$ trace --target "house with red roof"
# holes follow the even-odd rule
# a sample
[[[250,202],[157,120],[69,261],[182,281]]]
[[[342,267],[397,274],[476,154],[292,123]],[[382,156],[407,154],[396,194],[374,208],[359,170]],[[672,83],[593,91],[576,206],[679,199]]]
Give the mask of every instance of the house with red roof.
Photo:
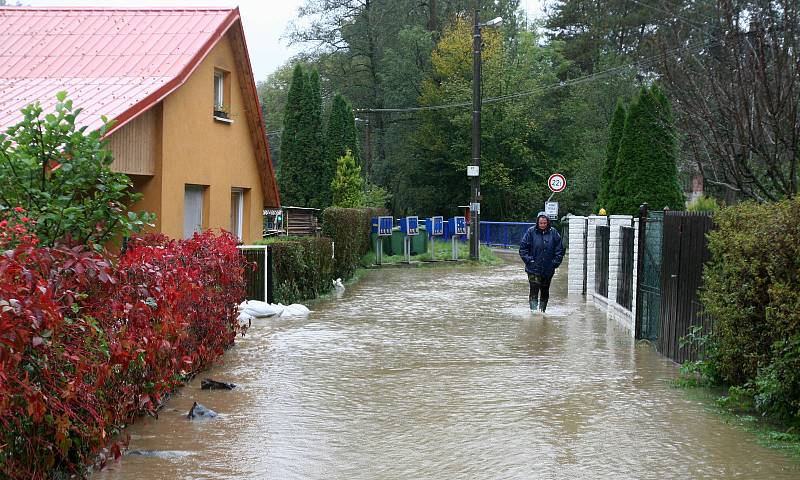
[[[245,244],[261,238],[263,209],[281,206],[238,8],[45,8],[5,7],[0,9],[0,124],[2,131],[21,120],[20,108],[39,101],[46,112],[53,109],[58,91],[66,91],[76,106],[84,108],[77,122],[95,130],[102,125],[101,114],[115,121],[106,138],[115,158],[111,169],[129,175],[143,198],[134,208],[157,214],[156,230],[176,239],[210,228],[223,228],[236,233]]]

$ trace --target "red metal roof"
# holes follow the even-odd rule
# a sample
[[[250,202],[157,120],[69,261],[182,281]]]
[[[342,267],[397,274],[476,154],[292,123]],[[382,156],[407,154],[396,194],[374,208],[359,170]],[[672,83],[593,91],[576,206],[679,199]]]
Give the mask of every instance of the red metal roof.
[[[78,122],[94,130],[102,125],[100,115],[116,119],[115,130],[165,97],[183,83],[232,24],[240,20],[238,9],[222,8],[167,8],[149,9],[127,8],[32,8],[0,7],[0,105],[0,131],[21,120],[20,108],[39,100],[46,112],[54,107],[56,92],[66,90],[76,106],[84,108]]]

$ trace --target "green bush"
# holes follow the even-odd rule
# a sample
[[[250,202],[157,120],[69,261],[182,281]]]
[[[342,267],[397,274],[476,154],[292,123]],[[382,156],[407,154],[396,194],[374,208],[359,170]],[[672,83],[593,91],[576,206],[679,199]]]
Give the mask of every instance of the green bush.
[[[745,203],[719,210],[714,219],[718,228],[709,234],[709,245],[712,260],[706,265],[701,300],[707,315],[714,320],[713,334],[714,354],[709,360],[713,362],[720,381],[730,385],[750,389],[755,399],[756,408],[764,414],[786,420],[799,419],[800,409],[800,196],[790,200],[769,204]]]
[[[719,209],[719,205],[716,200],[712,197],[707,197],[702,195],[691,201],[687,206],[687,211],[694,212],[713,212]]]
[[[77,124],[81,109],[74,106],[65,92],[58,92],[54,111],[45,113],[39,102],[22,109],[23,119],[0,134],[0,210],[19,221],[24,217],[35,219],[34,232],[42,245],[52,246],[60,242],[90,245],[99,250],[109,241],[139,231],[156,218],[153,214],[130,212],[129,207],[141,198],[141,194],[133,193],[131,180],[126,175],[110,170],[114,158],[101,138],[112,125],[106,122],[96,131],[88,132]]]
[[[313,299],[330,290],[333,278],[332,243],[330,238],[298,237],[291,237],[270,242],[273,254],[274,280],[274,291],[275,301],[280,303],[289,304],[308,299]]]
[[[359,265],[360,258],[370,250],[371,218],[385,213],[385,209],[365,208],[346,208],[330,207],[323,211],[322,231],[324,235],[330,237],[335,243],[334,278],[350,279]]]

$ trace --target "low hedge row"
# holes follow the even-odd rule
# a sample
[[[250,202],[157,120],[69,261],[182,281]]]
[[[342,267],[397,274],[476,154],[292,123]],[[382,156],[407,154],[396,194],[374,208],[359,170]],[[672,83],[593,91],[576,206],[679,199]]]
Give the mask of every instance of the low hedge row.
[[[311,299],[329,291],[334,273],[332,256],[333,252],[331,239],[324,237],[319,238],[309,237],[290,237],[285,239],[276,239],[270,243],[273,254],[274,280],[274,291],[275,301],[286,304],[294,303],[304,299]]]
[[[331,207],[324,210],[323,214],[322,229],[324,235],[330,237],[335,243],[335,250],[336,256],[334,264],[334,275],[339,278],[348,279],[352,277],[359,263],[360,258],[370,250],[371,218],[386,214],[386,209],[368,208],[345,208]]]
[[[192,375],[212,363],[240,332],[235,305],[244,296],[244,271],[247,266],[236,247],[236,239],[228,233],[216,236],[207,232],[184,241],[171,241],[160,235],[131,240],[126,253],[113,261],[84,247],[38,247],[36,237],[25,234],[25,225],[0,224],[0,288],[0,477],[33,479],[83,477],[88,466],[121,428],[142,413],[154,414],[166,395]],[[110,447],[115,457],[121,453],[119,442]]]
[[[701,300],[706,313],[714,320],[711,348],[707,357],[707,370],[715,381],[733,386],[751,395],[755,408],[766,415],[800,423],[800,196],[790,200],[769,204],[746,203],[719,210],[714,217],[717,229],[708,235],[712,260],[706,266]]]
[[[332,286],[331,281],[337,278],[348,279],[352,277],[362,256],[370,249],[371,218],[385,213],[386,209],[362,208],[348,208],[330,207],[323,211],[322,231],[325,236],[320,238],[308,237],[278,237],[256,243],[271,245],[273,257],[274,291],[274,301],[287,304],[314,298],[329,291]]]

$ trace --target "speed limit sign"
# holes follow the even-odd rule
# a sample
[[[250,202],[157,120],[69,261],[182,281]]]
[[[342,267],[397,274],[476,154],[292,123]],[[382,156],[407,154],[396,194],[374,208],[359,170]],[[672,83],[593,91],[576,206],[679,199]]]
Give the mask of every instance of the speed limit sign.
[[[558,173],[555,173],[550,176],[548,180],[548,185],[551,191],[555,193],[561,192],[565,189],[566,185],[566,181],[563,175]]]

